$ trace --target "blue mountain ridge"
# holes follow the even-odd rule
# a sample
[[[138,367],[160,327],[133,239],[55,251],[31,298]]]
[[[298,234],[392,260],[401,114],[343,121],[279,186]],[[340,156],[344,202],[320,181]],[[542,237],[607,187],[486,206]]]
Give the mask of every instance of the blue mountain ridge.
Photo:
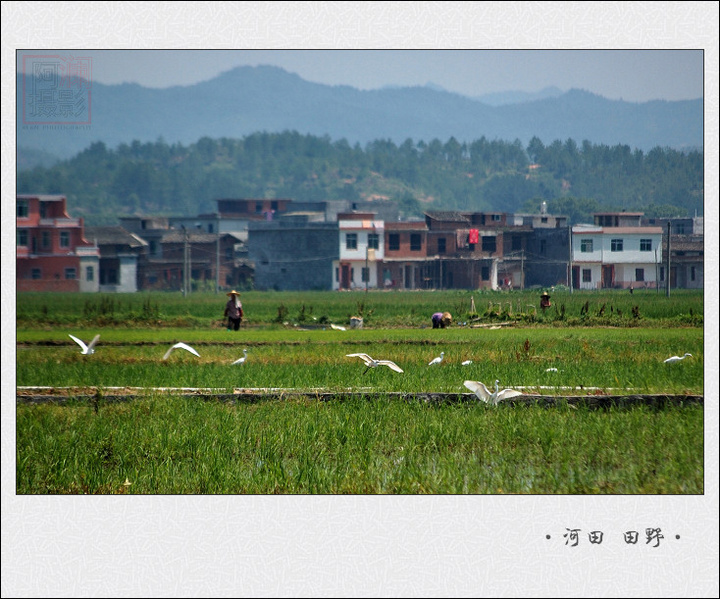
[[[445,91],[431,85],[365,91],[346,86],[332,86],[309,82],[276,66],[237,67],[209,80],[194,85],[155,89],[133,84],[108,85],[92,82],[90,125],[78,128],[28,127],[22,122],[23,84],[27,89],[31,83],[22,73],[17,73],[17,143],[20,168],[28,162],[22,158],[36,152],[68,159],[98,140],[113,148],[122,143],[163,140],[188,145],[201,138],[242,137],[259,131],[270,132],[292,131],[362,144],[386,138],[396,143],[454,139],[468,143],[481,138],[520,141],[525,147],[534,136],[545,144],[570,139],[614,146],[620,144],[646,151],[658,146],[679,149],[703,149],[703,99],[682,101],[634,103],[609,99],[577,89],[523,102],[515,93],[515,102],[497,105]]]

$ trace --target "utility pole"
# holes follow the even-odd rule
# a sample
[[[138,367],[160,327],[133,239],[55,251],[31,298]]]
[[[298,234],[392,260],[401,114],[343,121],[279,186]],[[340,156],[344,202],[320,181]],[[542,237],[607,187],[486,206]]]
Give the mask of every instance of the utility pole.
[[[568,225],[569,241],[569,249],[568,272],[568,286],[571,295],[573,292],[572,269],[572,255],[573,250],[572,245],[572,225]]]
[[[216,295],[219,294],[219,290],[220,266],[220,216],[219,211],[216,215],[216,274],[215,281],[216,279],[215,291]]]
[[[188,263],[189,259],[188,244],[188,232],[185,225],[181,225],[184,233],[184,244],[183,267],[183,295],[186,296],[188,295]]]
[[[671,246],[670,239],[671,223],[668,219],[667,228],[667,256],[666,260],[667,264],[666,271],[666,296],[669,297],[670,295],[670,258]]]

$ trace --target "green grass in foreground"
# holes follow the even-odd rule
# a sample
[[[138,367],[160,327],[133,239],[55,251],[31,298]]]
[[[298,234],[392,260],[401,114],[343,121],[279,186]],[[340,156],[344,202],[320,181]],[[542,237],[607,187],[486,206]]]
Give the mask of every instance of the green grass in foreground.
[[[279,400],[245,405],[174,397],[151,397],[127,403],[101,404],[97,411],[89,403],[19,405],[17,409],[17,490],[18,494],[113,493],[162,494],[424,494],[489,494],[512,493],[539,494],[703,494],[703,406],[672,407],[659,410],[643,407],[604,410],[501,406],[494,408],[476,402],[432,405],[373,397],[341,401]]]

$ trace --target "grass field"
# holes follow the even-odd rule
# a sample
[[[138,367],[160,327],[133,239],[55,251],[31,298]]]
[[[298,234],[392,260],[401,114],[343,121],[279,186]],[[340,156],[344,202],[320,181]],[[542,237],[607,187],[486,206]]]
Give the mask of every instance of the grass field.
[[[227,402],[155,392],[129,403],[96,403],[70,398],[65,404],[17,405],[17,492],[22,493],[703,493],[703,407],[697,404],[652,408],[643,405],[594,410],[581,406],[500,405],[495,407],[473,400],[437,404],[388,398],[387,392],[467,394],[462,381],[469,379],[561,397],[572,387],[599,387],[594,393],[703,395],[703,294],[686,292],[668,298],[653,292],[588,294],[554,292],[554,311],[538,315],[530,306],[534,294],[471,294],[467,292],[277,294],[250,292],[242,296],[248,318],[239,332],[227,332],[220,322],[224,298],[211,294],[106,297],[28,294],[18,296],[16,385],[60,387],[164,387],[317,389],[358,392],[354,398],[322,401],[282,395],[259,402]],[[360,360],[345,356],[358,351],[397,362],[403,374],[381,367],[366,372]],[[440,308],[454,311],[456,325],[444,330],[429,329],[429,315]],[[82,355],[68,333],[89,341],[98,331],[102,335],[94,355]],[[352,314],[364,315],[363,330],[335,330],[328,323],[346,325]],[[200,358],[178,349],[165,361],[164,352],[178,340],[197,348]],[[662,362],[668,356],[688,352],[693,356],[673,366]],[[231,365],[248,348],[247,364]],[[428,362],[444,351],[442,364],[429,367]],[[473,299],[477,312],[468,312]]]

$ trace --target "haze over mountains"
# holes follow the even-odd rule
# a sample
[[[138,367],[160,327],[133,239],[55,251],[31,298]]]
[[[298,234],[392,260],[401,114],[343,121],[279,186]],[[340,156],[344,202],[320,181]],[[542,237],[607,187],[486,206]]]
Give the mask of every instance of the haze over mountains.
[[[292,131],[363,144],[378,139],[389,139],[398,144],[409,138],[417,142],[455,138],[461,143],[481,139],[520,140],[524,147],[536,136],[545,144],[570,139],[614,146],[620,144],[646,151],[658,146],[679,149],[703,149],[703,100],[633,103],[608,99],[580,90],[560,91],[552,87],[532,95],[517,91],[471,99],[430,85],[365,91],[346,86],[331,86],[309,82],[278,67],[238,67],[210,80],[190,86],[153,89],[134,84],[108,85],[92,82],[91,125],[79,128],[26,127],[22,123],[23,85],[28,86],[27,76],[17,73],[18,116],[17,121],[18,167],[27,168],[43,158],[70,158],[98,140],[113,148],[122,143],[155,141],[161,138],[170,143],[192,144],[201,138],[243,137],[252,133]]]

